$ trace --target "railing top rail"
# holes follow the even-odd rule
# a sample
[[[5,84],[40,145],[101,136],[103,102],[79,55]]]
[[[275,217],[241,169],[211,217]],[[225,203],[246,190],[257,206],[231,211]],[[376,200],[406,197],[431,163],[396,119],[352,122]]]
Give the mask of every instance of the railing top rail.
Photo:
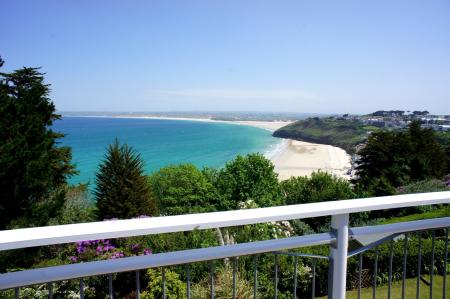
[[[380,197],[356,199],[285,206],[242,210],[173,216],[108,221],[41,227],[0,231],[0,250],[4,250],[65,243],[87,240],[127,237],[143,235],[175,232],[253,224],[260,223],[316,217],[388,209],[437,204],[450,204],[450,191]]]

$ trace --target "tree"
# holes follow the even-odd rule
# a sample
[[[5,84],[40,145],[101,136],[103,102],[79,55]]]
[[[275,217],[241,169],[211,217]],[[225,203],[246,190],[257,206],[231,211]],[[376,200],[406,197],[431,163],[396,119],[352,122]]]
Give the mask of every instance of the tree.
[[[409,126],[408,131],[412,145],[412,155],[410,170],[410,176],[413,181],[423,180],[429,178],[440,178],[446,173],[449,157],[445,152],[445,148],[441,145],[432,129],[426,128],[421,128],[420,122],[414,121]]]
[[[357,194],[353,191],[349,182],[344,179],[337,177],[325,172],[317,171],[319,172],[313,172],[310,177],[305,176],[293,177],[280,183],[283,195],[285,199],[285,203],[289,205],[296,204],[300,204],[347,199],[356,198]],[[326,216],[319,218],[315,218],[303,219],[302,221],[316,231],[329,224],[329,220]],[[365,217],[366,215],[352,214],[352,222],[360,221],[361,217]],[[304,227],[297,227],[296,230],[299,228],[303,231]]]
[[[44,74],[39,72],[39,68],[24,68],[9,73],[0,73],[0,216],[0,229],[13,226],[45,225],[48,219],[56,216],[64,201],[64,187],[67,178],[75,173],[74,166],[70,163],[71,157],[71,148],[58,146],[58,140],[65,135],[53,131],[51,127],[54,121],[61,117],[55,113],[55,107],[49,96],[49,85],[44,83]],[[4,62],[0,60],[0,66]]]
[[[94,196],[97,203],[97,214],[99,219],[104,219],[119,218],[123,219],[145,215],[155,215],[157,210],[153,194],[144,174],[144,162],[140,155],[131,147],[125,144],[121,146],[117,138],[113,144],[109,145],[107,152],[102,162],[96,175],[96,186],[94,192]]]
[[[414,116],[424,116],[429,114],[429,112],[427,111],[414,111],[412,112]]]
[[[290,205],[294,204],[315,203],[313,202],[331,201],[355,198],[356,196],[347,180],[337,177],[325,172],[320,171],[312,173],[311,177],[303,176],[297,177],[293,177],[280,183],[281,187],[285,199],[285,203]]]
[[[441,178],[445,173],[449,157],[446,154],[443,147],[439,142],[434,132],[431,129],[421,128],[420,122],[412,121],[407,131],[395,132],[378,132],[372,133],[369,137],[365,146],[359,153],[360,157],[357,168],[357,178],[355,182],[359,184],[376,195],[386,195],[395,193],[395,188],[409,183],[415,181],[432,178]]]
[[[169,166],[162,168],[150,177],[150,181],[158,199],[158,203],[162,214],[167,215],[174,215],[190,213],[194,213],[215,211],[219,201],[217,193],[213,185],[208,180],[206,176],[192,164],[182,164],[175,166]]]
[[[444,150],[447,157],[447,162],[445,174],[450,174],[450,131],[445,131],[443,132],[437,132],[435,133],[437,138],[438,143],[442,146]]]
[[[412,146],[411,141],[406,132],[388,132],[382,131],[380,132],[375,132],[370,135],[364,148],[359,151],[360,158],[356,167],[357,183],[368,190],[372,190],[374,195],[389,195],[394,188],[393,187],[402,185],[410,180],[409,174],[409,170],[411,158]]]
[[[250,154],[246,156],[238,156],[232,161],[226,164],[225,167],[218,172],[216,182],[216,186],[222,197],[221,208],[226,210],[231,209],[238,209],[239,203],[253,200],[259,207],[264,207],[280,205],[282,201],[277,175],[274,171],[274,166],[271,161],[260,154]]]

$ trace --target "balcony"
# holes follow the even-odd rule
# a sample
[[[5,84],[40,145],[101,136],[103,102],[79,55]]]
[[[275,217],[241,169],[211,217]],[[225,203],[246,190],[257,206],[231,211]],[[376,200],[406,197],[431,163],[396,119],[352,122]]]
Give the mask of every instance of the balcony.
[[[450,225],[450,217],[439,218],[372,226],[349,227],[349,215],[354,213],[420,206],[450,204],[450,192],[427,193],[347,200],[287,206],[210,213],[99,222],[0,231],[0,250],[11,250],[37,246],[44,246],[90,240],[128,237],[231,227],[325,216],[331,216],[331,231],[323,233],[205,248],[201,248],[108,260],[71,264],[0,274],[0,298],[12,293],[17,298],[21,298],[21,288],[32,285],[47,284],[48,297],[53,298],[53,283],[64,281],[78,281],[80,286],[79,297],[84,298],[84,281],[87,277],[106,276],[109,298],[115,298],[114,285],[113,273],[135,272],[136,288],[136,298],[140,298],[141,286],[141,271],[150,268],[159,268],[162,274],[162,298],[167,298],[167,291],[165,271],[171,267],[183,265],[185,270],[186,298],[192,298],[190,265],[197,263],[209,263],[209,298],[215,298],[215,265],[225,260],[232,274],[232,286],[228,297],[237,299],[236,284],[238,272],[238,259],[250,257],[253,272],[252,285],[253,298],[258,298],[258,257],[262,255],[273,256],[274,266],[270,274],[273,280],[274,298],[278,298],[278,285],[282,274],[279,256],[289,256],[293,270],[291,298],[298,298],[297,265],[300,258],[311,267],[310,286],[310,298],[316,298],[317,283],[327,281],[328,298],[337,299],[346,298],[346,290],[353,288],[360,299],[365,275],[369,270],[373,299],[380,295],[381,290],[377,286],[381,271],[386,271],[387,298],[398,298],[393,295],[393,263],[402,264],[402,277],[398,279],[401,286],[401,298],[405,298],[407,260],[411,237],[418,241],[417,246],[418,255],[416,274],[416,295],[426,280],[430,298],[448,298],[447,287],[448,229]],[[422,260],[422,237],[424,233],[430,234],[432,242],[431,260]],[[387,268],[378,266],[378,247],[387,243],[390,251]],[[329,246],[329,255],[302,254],[302,247]],[[444,259],[439,261],[440,268],[435,265],[437,253],[436,244],[437,235],[443,235],[444,249],[438,254]],[[369,251],[374,254],[374,267],[363,269],[363,258]],[[316,264],[319,260],[328,263],[328,274],[316,273]],[[393,255],[393,244],[402,244],[403,252],[401,257]],[[347,265],[352,258],[357,264],[356,271],[348,274]],[[434,285],[436,275],[443,279],[443,287],[437,291]],[[356,278],[353,284],[349,284],[349,274]],[[428,269],[425,277],[422,269]]]

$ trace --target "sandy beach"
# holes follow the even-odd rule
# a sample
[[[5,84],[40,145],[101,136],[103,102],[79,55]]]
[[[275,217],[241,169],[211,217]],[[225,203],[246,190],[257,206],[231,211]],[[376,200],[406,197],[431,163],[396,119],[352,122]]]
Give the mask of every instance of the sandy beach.
[[[351,165],[351,157],[343,149],[329,145],[311,143],[287,139],[283,139],[283,142],[278,151],[269,157],[275,166],[275,170],[278,174],[280,180],[286,180],[293,176],[309,176],[315,171],[321,170],[332,174],[342,178],[349,179],[347,172]],[[274,131],[291,123],[286,121],[222,121],[228,123],[233,123],[243,125],[247,125],[265,129],[270,131]]]
[[[291,123],[293,123],[289,121],[232,121],[232,123],[234,123],[244,125],[252,126],[268,130],[272,132]]]
[[[239,125],[244,125],[256,127],[268,130],[272,132],[293,122],[291,121],[238,121],[216,120],[208,118],[200,118],[178,117],[152,116],[124,116],[120,115],[113,117],[124,118],[142,118],[151,119],[174,120],[180,120],[197,121],[204,122],[219,123],[223,123]]]
[[[268,157],[275,164],[275,170],[278,174],[280,180],[288,179],[293,176],[309,176],[315,171],[321,170],[335,175],[344,178],[348,179],[347,171],[350,167],[350,156],[343,149],[329,145],[317,144],[287,139],[283,139],[282,143],[276,152]],[[286,121],[230,121],[214,120],[206,118],[192,118],[149,116],[134,116],[131,118],[171,119],[169,120],[183,120],[209,122],[224,123],[239,125],[244,125],[256,127],[268,130],[272,132],[293,122]],[[129,116],[115,116],[118,117],[131,117]]]
[[[350,157],[343,149],[329,145],[315,144],[306,142],[291,140],[287,140],[284,148],[274,155],[271,159],[275,166],[275,170],[279,175],[279,180],[284,180],[294,176],[308,176],[312,174],[312,172],[320,170],[336,175],[336,176],[349,179],[349,177],[346,173],[350,166]]]

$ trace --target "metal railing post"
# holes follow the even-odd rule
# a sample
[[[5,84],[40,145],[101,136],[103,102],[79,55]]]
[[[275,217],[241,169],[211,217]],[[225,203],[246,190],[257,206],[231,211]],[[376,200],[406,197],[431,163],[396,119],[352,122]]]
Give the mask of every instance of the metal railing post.
[[[330,247],[330,263],[331,261],[329,279],[331,279],[328,285],[332,288],[328,292],[328,299],[345,299],[346,289],[347,260],[348,244],[348,236],[349,214],[332,215],[331,224],[332,231],[336,236],[336,242],[332,243]]]

